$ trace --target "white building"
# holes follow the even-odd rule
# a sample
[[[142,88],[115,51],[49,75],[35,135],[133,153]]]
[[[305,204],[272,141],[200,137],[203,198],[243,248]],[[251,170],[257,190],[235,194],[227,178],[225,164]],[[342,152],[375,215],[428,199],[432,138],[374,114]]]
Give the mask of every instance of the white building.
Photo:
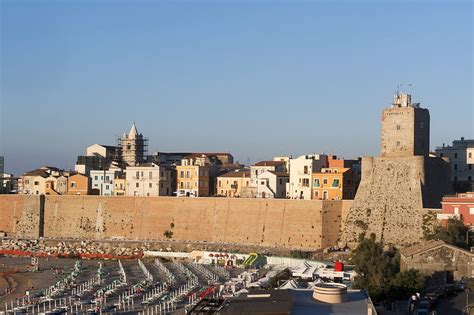
[[[174,191],[174,183],[177,181],[173,170],[169,168],[152,163],[148,163],[137,166],[128,166],[126,172],[126,196],[172,196]]]
[[[310,155],[304,155],[294,159],[290,159],[290,180],[288,185],[289,195],[290,199],[311,199],[311,189],[312,191],[311,182],[312,172],[319,172],[323,167],[327,167],[328,163],[328,155],[312,154]]]
[[[90,173],[91,183],[91,187],[94,193],[98,193],[99,195],[110,196],[114,195],[115,187],[115,177],[119,175],[121,171],[117,169],[111,169],[109,170],[91,170]]]
[[[109,168],[110,165],[117,164],[121,157],[121,151],[120,147],[114,146],[104,145],[98,144],[94,144],[86,148],[86,156],[79,156],[75,165],[75,171],[82,174],[90,174],[90,170],[100,170]]]
[[[452,146],[447,146],[437,147],[435,150],[437,156],[443,158],[448,158],[451,165],[451,179],[455,186],[464,185],[467,190],[473,189],[474,169],[474,140],[472,139],[465,140],[462,136],[460,140],[454,140]]]
[[[257,194],[257,198],[286,198],[287,196],[286,188],[289,181],[289,174],[285,172],[266,171],[258,176]]]
[[[251,185],[253,187],[257,187],[258,183],[258,176],[268,171],[283,172],[287,172],[286,162],[285,161],[281,161],[277,160],[279,161],[261,161],[257,163],[256,163],[250,167]]]
[[[45,166],[38,169],[24,173],[18,180],[18,192],[21,194],[34,194],[39,195],[43,194],[48,195],[64,194],[67,193],[67,178],[69,173],[54,167]]]

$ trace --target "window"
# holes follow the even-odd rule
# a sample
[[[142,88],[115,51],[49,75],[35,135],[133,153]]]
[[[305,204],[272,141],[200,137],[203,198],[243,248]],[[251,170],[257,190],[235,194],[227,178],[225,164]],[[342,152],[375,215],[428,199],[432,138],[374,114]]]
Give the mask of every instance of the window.
[[[319,187],[320,185],[319,179],[317,178],[315,178],[314,181],[314,185],[312,186],[316,187]]]
[[[152,179],[153,178],[153,174],[150,170],[149,175],[149,179]]]
[[[468,158],[472,158],[472,152],[469,152],[468,154]]]
[[[472,168],[472,164],[468,164],[468,169],[471,170]]]
[[[318,197],[319,193],[318,191],[315,191],[314,194],[315,197]]]
[[[219,187],[222,187],[222,182],[220,180],[218,183]]]
[[[454,207],[454,214],[457,215],[459,214],[459,208],[458,207]]]
[[[96,180],[98,180],[98,176],[94,176],[94,180],[98,181]]]
[[[180,171],[180,177],[183,178],[184,176],[184,171]]]
[[[468,181],[472,181],[472,177],[470,176],[468,176]]]
[[[160,183],[160,187],[163,188],[164,187],[163,183]]]
[[[454,159],[457,159],[458,158],[458,154],[456,153],[454,153]]]
[[[309,187],[309,179],[303,179],[303,181],[302,185],[305,187]]]
[[[140,177],[144,177],[144,172],[142,170],[140,175],[142,176]]]
[[[279,184],[282,185],[282,179],[280,177],[279,182]]]
[[[323,179],[323,183],[325,186],[328,182],[328,179],[326,178]]]
[[[139,171],[136,171],[136,178],[139,179],[140,178],[140,174]]]
[[[469,209],[469,213],[470,215],[474,215],[474,207],[470,207]]]
[[[34,185],[37,186],[39,185],[39,181],[34,181]]]
[[[152,183],[149,183],[149,188],[152,188]]]
[[[332,185],[332,187],[339,187],[339,179],[334,179]]]
[[[190,171],[186,171],[186,178],[190,178]]]
[[[401,143],[398,139],[397,142],[397,146],[399,147]]]
[[[139,186],[139,183],[136,183],[136,188],[140,187]]]
[[[184,183],[182,182],[180,182],[180,188],[183,189],[184,187]]]
[[[323,198],[324,200],[328,199],[328,191],[323,191]]]
[[[308,166],[304,166],[304,174],[308,174]]]
[[[400,127],[402,126],[398,125],[396,126],[397,130],[400,130],[402,128]]]
[[[458,169],[458,165],[456,164],[454,164],[454,170],[457,170]]]
[[[423,129],[424,127],[424,123],[422,120],[420,123],[420,128]]]
[[[105,189],[108,190],[109,190],[109,185],[106,185]]]
[[[107,180],[108,182],[109,178],[108,174],[105,178],[106,182]]]
[[[189,189],[190,189],[190,182],[186,182],[186,188]]]
[[[194,183],[194,187],[198,187],[198,181],[195,181]]]
[[[76,188],[76,182],[72,181],[71,184],[71,188]]]

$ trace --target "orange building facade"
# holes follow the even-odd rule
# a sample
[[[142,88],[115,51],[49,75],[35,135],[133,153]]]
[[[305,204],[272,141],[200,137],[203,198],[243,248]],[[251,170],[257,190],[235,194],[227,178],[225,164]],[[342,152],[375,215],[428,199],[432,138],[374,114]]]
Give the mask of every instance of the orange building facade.
[[[332,168],[322,168],[321,171],[312,174],[312,199],[325,200],[331,200],[354,199],[357,189],[358,183],[354,172],[352,169],[348,168],[330,167]]]
[[[68,190],[67,194],[70,195],[87,195],[91,194],[91,182],[89,177],[85,175],[78,173],[77,174],[71,175],[68,179]]]

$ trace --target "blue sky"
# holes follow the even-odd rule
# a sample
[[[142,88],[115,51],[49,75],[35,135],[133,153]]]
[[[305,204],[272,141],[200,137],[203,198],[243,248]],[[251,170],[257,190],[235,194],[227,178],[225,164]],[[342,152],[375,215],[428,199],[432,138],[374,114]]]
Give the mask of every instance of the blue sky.
[[[16,174],[47,164],[72,169],[77,155],[83,154],[87,146],[94,143],[114,144],[119,135],[129,130],[134,120],[140,131],[150,139],[150,151],[230,151],[243,164],[282,154],[335,153],[346,158],[379,153],[380,111],[389,104],[398,84],[412,84],[413,99],[431,110],[431,148],[463,136],[473,138],[473,7],[471,1],[107,1],[3,1],[1,5],[1,83],[0,150],[6,157],[6,169]]]

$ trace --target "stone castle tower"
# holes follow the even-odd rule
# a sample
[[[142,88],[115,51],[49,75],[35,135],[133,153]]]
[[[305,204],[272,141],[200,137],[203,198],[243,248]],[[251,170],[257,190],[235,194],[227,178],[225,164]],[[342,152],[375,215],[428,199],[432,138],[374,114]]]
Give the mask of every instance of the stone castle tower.
[[[121,147],[122,157],[123,162],[130,166],[134,166],[139,164],[145,161],[145,157],[147,146],[148,140],[142,136],[144,135],[138,133],[135,123],[134,122],[128,134],[124,134],[119,140],[119,146]]]
[[[430,118],[428,110],[420,107],[419,103],[411,103],[411,94],[396,94],[393,99],[392,105],[384,110],[382,114],[381,145],[381,157],[363,157],[362,162],[362,179],[352,207],[346,220],[341,236],[341,241],[353,246],[357,243],[359,237],[375,233],[378,240],[388,244],[401,246],[418,242],[422,238],[425,221],[424,216],[427,212],[426,208],[439,208],[442,196],[450,191],[449,174],[449,163],[439,158],[429,156],[429,142]]]
[[[411,95],[407,94],[397,94],[394,97],[391,107],[384,110],[382,116],[381,147],[381,157],[388,157],[429,156],[430,119],[429,111],[419,107],[419,103],[411,103]]]

